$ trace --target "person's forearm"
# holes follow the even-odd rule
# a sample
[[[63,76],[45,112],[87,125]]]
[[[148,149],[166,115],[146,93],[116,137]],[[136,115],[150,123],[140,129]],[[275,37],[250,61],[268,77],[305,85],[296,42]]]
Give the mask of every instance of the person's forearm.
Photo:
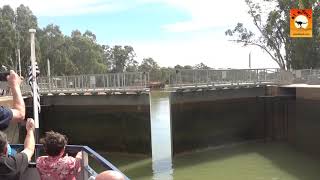
[[[25,104],[21,93],[20,86],[16,86],[12,88],[13,102],[13,109],[17,110],[18,112],[17,117],[13,117],[19,122],[20,122],[24,120],[25,116]]]
[[[78,159],[82,160],[82,152],[81,151],[76,154],[76,159]]]
[[[27,131],[26,137],[24,143],[24,149],[27,149],[33,152],[35,148],[35,139],[33,130],[28,130],[30,131]]]

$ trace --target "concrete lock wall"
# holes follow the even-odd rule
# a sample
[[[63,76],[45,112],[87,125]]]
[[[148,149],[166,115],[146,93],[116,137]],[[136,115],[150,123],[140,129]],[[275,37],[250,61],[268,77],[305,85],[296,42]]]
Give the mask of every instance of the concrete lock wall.
[[[294,145],[298,148],[304,151],[319,157],[320,149],[320,141],[318,140],[320,136],[320,88],[296,88],[296,100],[295,117],[296,118],[292,119],[293,124],[291,128],[293,132],[289,139],[289,142]]]
[[[172,92],[170,96],[171,110],[172,145],[174,154],[206,147],[227,144],[237,142],[262,139],[266,141],[286,141],[307,152],[319,155],[320,149],[320,141],[316,141],[320,134],[320,88],[282,88],[276,87],[265,87],[186,92]],[[54,130],[66,134],[71,144],[85,144],[103,151],[119,151],[133,153],[151,153],[151,133],[149,97],[146,93],[140,95],[76,96],[43,96],[41,100],[43,105],[40,121],[41,134],[49,130]],[[32,110],[29,106],[27,118],[32,114]],[[26,104],[31,105],[31,99],[27,99]]]
[[[263,140],[267,141],[278,140],[282,140],[286,141],[291,131],[289,133],[289,120],[294,118],[295,104],[295,92],[291,89],[280,89],[277,87],[261,87],[257,88],[231,89],[198,92],[178,93],[172,93],[171,98],[172,127],[173,153],[178,153],[207,147],[227,144],[251,140]]]
[[[266,91],[264,87],[258,88],[230,89],[196,92],[171,93],[171,104],[173,152],[177,153],[185,151],[193,150],[210,146],[221,145],[229,143],[255,139],[260,139],[264,138],[264,120],[263,116],[264,112],[264,103],[256,97],[260,96],[264,96]]]
[[[101,151],[111,151],[149,154],[151,151],[151,136],[150,121],[149,98],[148,94],[143,94],[139,95],[116,95],[104,96],[100,95],[92,96],[43,96],[41,104],[43,104],[42,111],[40,117],[40,134],[43,135],[45,131],[53,130],[64,134],[68,137],[70,144],[84,144]],[[32,114],[31,107],[28,112]]]

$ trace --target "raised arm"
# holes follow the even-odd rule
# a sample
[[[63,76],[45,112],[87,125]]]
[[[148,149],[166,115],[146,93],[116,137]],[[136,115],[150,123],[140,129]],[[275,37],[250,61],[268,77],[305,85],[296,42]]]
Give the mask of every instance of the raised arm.
[[[8,80],[8,84],[11,89],[13,97],[13,108],[11,109],[13,113],[13,116],[12,121],[15,122],[23,122],[23,121],[25,117],[25,104],[22,95],[20,87],[22,81],[20,77],[12,70],[10,70],[10,75],[8,75],[7,80]]]
[[[75,164],[76,162],[75,167],[76,173],[79,173],[81,170],[81,166],[82,156],[82,152],[81,151],[77,153],[76,158],[75,156],[76,161]]]
[[[28,162],[30,162],[32,157],[34,153],[35,147],[35,146],[34,127],[34,120],[30,118],[27,119],[26,127],[27,133],[24,143],[24,150],[21,152],[26,154],[28,158]]]

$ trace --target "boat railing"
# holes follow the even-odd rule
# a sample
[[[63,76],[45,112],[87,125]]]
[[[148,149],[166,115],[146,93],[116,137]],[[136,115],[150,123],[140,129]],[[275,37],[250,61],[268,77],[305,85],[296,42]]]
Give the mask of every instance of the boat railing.
[[[95,176],[99,173],[91,167],[90,168],[89,161],[89,157],[90,157],[96,161],[102,166],[104,170],[112,170],[120,172],[124,176],[126,180],[131,180],[110,162],[88,146],[76,145],[67,145],[66,148],[65,152],[70,154],[74,154],[80,151],[82,152],[82,169],[77,179],[83,180],[87,180],[90,176]],[[35,179],[33,180],[39,179],[39,175],[37,173],[35,161],[33,161],[29,163],[29,168],[27,173],[26,173],[28,177],[23,179]],[[23,144],[10,144],[10,146],[14,149],[18,151],[22,150],[24,146]],[[39,152],[43,150],[43,145],[37,143],[36,148],[36,155],[34,159],[36,159],[39,154]]]

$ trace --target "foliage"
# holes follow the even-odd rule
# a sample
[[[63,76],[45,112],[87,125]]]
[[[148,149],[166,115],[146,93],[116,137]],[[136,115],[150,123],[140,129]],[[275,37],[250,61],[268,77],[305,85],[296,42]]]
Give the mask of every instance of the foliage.
[[[111,72],[115,73],[124,72],[130,72],[141,71],[150,73],[150,79],[156,81],[168,82],[170,78],[170,74],[174,73],[176,69],[189,69],[210,68],[203,63],[193,66],[188,65],[182,66],[178,65],[173,68],[167,67],[160,67],[156,61],[151,57],[142,59],[141,65],[139,64],[133,47],[116,45],[115,46],[103,45],[98,44],[96,35],[87,29],[83,34],[80,30],[73,30],[70,36],[64,35],[58,25],[50,24],[43,28],[38,28],[37,19],[29,8],[21,4],[15,11],[9,6],[3,6],[0,10],[0,65],[4,65],[17,70],[18,62],[17,50],[20,49],[21,53],[22,73],[25,77],[27,74],[27,67],[30,63],[30,36],[29,29],[36,29],[36,56],[41,72],[41,76],[46,76],[48,72],[48,59],[50,62],[50,72],[52,76],[58,75],[60,76],[82,74],[95,74]]]
[[[194,67],[194,69],[210,69],[210,67],[201,62],[200,64],[196,64]]]
[[[278,64],[280,68],[285,69],[312,68],[319,67],[320,58],[319,49],[319,29],[313,27],[313,38],[291,38],[289,26],[290,15],[289,13],[291,8],[298,8],[298,1],[286,0],[264,0],[259,2],[251,0],[245,0],[246,3],[249,9],[248,14],[252,17],[253,23],[258,33],[254,33],[246,28],[239,22],[233,30],[230,29],[226,31],[226,35],[227,35],[237,38],[232,41],[243,44],[245,46],[251,45],[259,47],[269,54],[270,57]],[[313,8],[313,21],[314,27],[319,27],[319,0],[305,0],[302,1],[304,8]],[[262,4],[266,2],[270,4],[275,4],[275,8],[271,8],[267,14],[266,20],[263,20],[264,15]]]

